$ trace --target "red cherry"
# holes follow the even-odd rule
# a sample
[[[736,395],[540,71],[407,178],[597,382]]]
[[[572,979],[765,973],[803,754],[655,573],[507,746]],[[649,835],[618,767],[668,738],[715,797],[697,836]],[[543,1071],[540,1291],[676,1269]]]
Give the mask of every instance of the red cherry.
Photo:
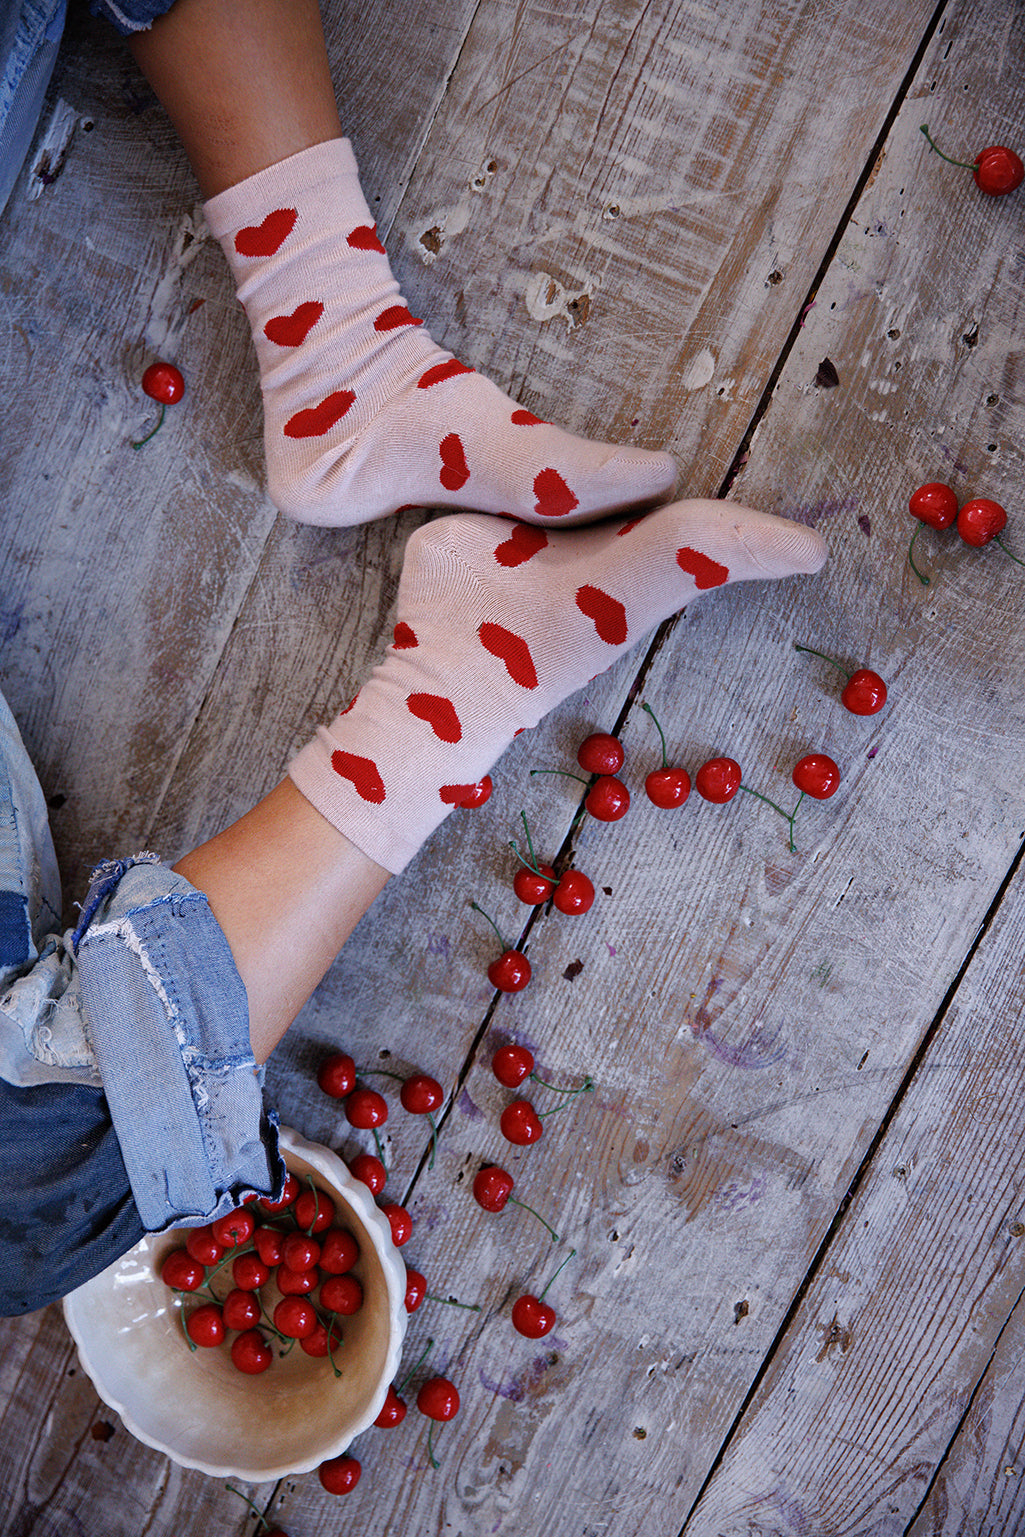
[[[186,1237],[185,1247],[191,1257],[206,1266],[215,1265],[224,1257],[224,1248],[214,1237],[211,1224],[205,1224],[190,1230]]]
[[[543,1132],[543,1127],[540,1119],[532,1104],[528,1101],[520,1099],[514,1101],[503,1110],[500,1119],[500,1128],[504,1137],[509,1141],[517,1145],[529,1145],[539,1140]]]
[[[261,1314],[260,1303],[251,1291],[235,1288],[228,1292],[222,1305],[224,1325],[229,1329],[241,1331],[253,1328],[259,1321]]]
[[[529,1293],[518,1298],[512,1308],[512,1320],[514,1327],[520,1334],[530,1338],[539,1338],[550,1332],[556,1321],[556,1313],[552,1307]]]
[[[323,1092],[334,1098],[343,1098],[354,1089],[356,1081],[356,1069],[354,1059],[346,1053],[335,1053],[325,1059],[317,1070],[317,1083]]]
[[[302,1187],[298,1179],[293,1174],[287,1173],[281,1198],[276,1201],[266,1197],[259,1198],[256,1204],[260,1210],[269,1214],[277,1214],[291,1206],[299,1194]]]
[[[354,1090],[345,1101],[345,1115],[350,1124],[356,1129],[372,1129],[384,1124],[388,1116],[388,1106],[383,1096],[375,1090],[363,1087]]]
[[[164,1283],[173,1289],[192,1292],[202,1285],[205,1275],[204,1264],[189,1254],[185,1248],[172,1250],[162,1263],[160,1274]]]
[[[802,792],[818,799],[828,799],[834,794],[840,783],[840,771],[835,762],[825,754],[811,754],[801,759],[795,766],[792,776],[793,783]]]
[[[201,1306],[191,1313],[185,1326],[187,1333],[194,1344],[204,1347],[215,1347],[224,1341],[226,1331],[221,1308],[218,1304],[209,1303]]]
[[[654,770],[646,776],[645,789],[649,800],[656,806],[662,809],[672,809],[683,805],[690,793],[691,781],[687,772],[681,768],[667,767]]]
[[[465,796],[456,803],[459,808],[472,809],[481,806],[490,798],[493,788],[493,781],[489,775],[485,775]]]
[[[602,775],[595,783],[585,798],[584,807],[595,819],[606,822],[616,821],[625,816],[630,804],[629,790],[619,779],[608,775]]]
[[[296,1200],[294,1208],[295,1219],[298,1226],[310,1232],[319,1233],[331,1226],[335,1216],[335,1205],[332,1199],[319,1189],[305,1191]]]
[[[368,1187],[374,1195],[380,1194],[385,1187],[387,1176],[383,1163],[373,1155],[368,1153],[360,1153],[351,1160],[348,1166],[353,1176]]]
[[[390,1385],[382,1408],[374,1423],[378,1426],[384,1428],[391,1428],[402,1422],[407,1412],[407,1406],[405,1402],[398,1394],[394,1385]]]
[[[342,1326],[336,1317],[330,1320],[330,1329],[318,1320],[314,1331],[309,1335],[298,1340],[303,1353],[315,1358],[326,1358],[343,1343]]]
[[[422,1073],[413,1075],[403,1083],[400,1092],[400,1100],[404,1108],[410,1113],[419,1115],[428,1114],[438,1109],[444,1103],[444,1092],[441,1085],[434,1078]]]
[[[963,541],[974,547],[983,547],[994,539],[1006,525],[1007,517],[1004,508],[997,502],[984,498],[976,498],[965,503],[957,516],[957,530]]]
[[[260,1256],[258,1251],[249,1251],[236,1258],[232,1265],[232,1276],[236,1287],[246,1291],[256,1291],[269,1280],[271,1268]]]
[[[914,517],[937,530],[944,530],[952,525],[958,513],[958,500],[952,489],[944,483],[928,483],[915,490],[909,501],[909,509]]]
[[[346,1229],[333,1227],[325,1231],[322,1236],[319,1263],[321,1270],[330,1274],[341,1274],[349,1271],[359,1258],[359,1246],[354,1236]]]
[[[304,1296],[289,1295],[280,1300],[274,1309],[273,1320],[275,1328],[281,1333],[290,1338],[304,1339],[312,1335],[316,1329],[319,1321],[313,1304]]]
[[[281,1263],[284,1235],[279,1230],[269,1227],[258,1227],[254,1234],[254,1243],[260,1259],[266,1266],[272,1268]]]
[[[321,1244],[304,1232],[292,1232],[285,1237],[282,1247],[282,1261],[287,1268],[296,1271],[306,1271],[317,1265],[321,1257]]]
[[[407,1210],[400,1205],[393,1203],[382,1204],[380,1209],[386,1216],[391,1228],[392,1240],[396,1247],[402,1247],[409,1239],[412,1232],[412,1220]]]
[[[588,877],[578,870],[571,869],[564,873],[555,890],[553,901],[555,907],[563,913],[574,915],[587,912],[593,904],[595,896],[594,886]]]
[[[363,1306],[363,1288],[358,1278],[350,1274],[331,1276],[323,1282],[320,1292],[321,1305],[329,1312],[345,1316],[352,1316]]]
[[[285,1296],[304,1296],[312,1292],[318,1284],[320,1278],[318,1269],[294,1270],[283,1264],[277,1268],[275,1279],[278,1290]]]
[[[500,991],[508,993],[517,992],[525,988],[531,978],[531,968],[527,957],[520,951],[511,948],[505,950],[501,956],[490,964],[487,969],[487,976],[493,987]]]
[[[233,1365],[241,1372],[250,1375],[257,1375],[269,1369],[273,1360],[273,1353],[269,1344],[256,1328],[250,1328],[238,1335],[231,1345],[230,1354]]]
[[[460,1398],[456,1387],[447,1378],[436,1376],[425,1382],[421,1387],[417,1395],[417,1406],[421,1413],[434,1420],[444,1422],[451,1420],[459,1410]]]
[[[361,1472],[361,1463],[351,1456],[340,1456],[322,1463],[318,1469],[319,1480],[327,1492],[339,1495],[350,1492],[357,1485]]]
[[[492,1071],[500,1083],[509,1088],[516,1088],[530,1075],[534,1067],[534,1057],[527,1047],[514,1044],[507,1044],[498,1048],[492,1058]]]
[[[851,676],[849,681],[841,693],[841,703],[852,713],[865,716],[877,713],[884,706],[887,696],[887,688],[883,679],[874,671],[867,669],[858,669]]]
[[[620,742],[614,735],[599,732],[590,734],[580,745],[577,755],[579,766],[589,773],[614,776],[622,766],[624,761],[624,751]]]
[[[182,374],[174,365],[161,361],[152,364],[144,371],[141,383],[143,391],[147,396],[164,405],[177,403],[183,396],[185,386]]]
[[[244,1208],[240,1208],[217,1219],[210,1225],[214,1239],[225,1248],[238,1247],[249,1241],[255,1229],[256,1219],[252,1212]]]
[[[1016,189],[1025,177],[1025,167],[1017,154],[1007,146],[995,145],[983,149],[977,158],[973,177],[982,191],[992,196],[1004,195]]]
[[[548,900],[555,888],[555,875],[553,867],[547,864],[542,864],[538,867],[540,874],[524,866],[519,866],[513,879],[513,890],[518,899],[527,905],[537,906]]]
[[[733,799],[740,789],[742,774],[740,766],[736,761],[726,757],[720,757],[708,761],[698,769],[695,778],[695,787],[699,795],[707,801],[718,804],[723,804]]]
[[[473,1184],[473,1195],[478,1204],[487,1211],[497,1213],[504,1209],[514,1186],[514,1180],[506,1171],[498,1166],[490,1165],[482,1168],[475,1177]]]
[[[405,1305],[407,1313],[411,1313],[417,1310],[422,1303],[426,1293],[426,1279],[423,1274],[414,1269],[407,1267],[406,1278]]]

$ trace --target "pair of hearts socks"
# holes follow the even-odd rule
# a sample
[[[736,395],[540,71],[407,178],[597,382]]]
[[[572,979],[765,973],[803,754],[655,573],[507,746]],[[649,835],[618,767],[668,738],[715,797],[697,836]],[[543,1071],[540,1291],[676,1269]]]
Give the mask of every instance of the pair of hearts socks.
[[[667,505],[636,518],[563,531],[478,514],[438,518],[417,530],[408,541],[399,588],[393,644],[351,704],[292,760],[288,773],[303,795],[365,854],[393,874],[401,871],[434,829],[486,774],[513,738],[602,671],[658,624],[703,591],[736,581],[817,572],[827,556],[822,538],[810,528],[723,501],[691,500]]]
[[[667,498],[676,482],[676,464],[668,454],[587,441],[540,421],[487,380],[436,345],[400,293],[359,183],[356,162],[348,140],[336,139],[313,146],[218,194],[205,205],[205,219],[229,260],[251,327],[261,374],[268,490],[275,507],[298,521],[327,526],[353,525],[384,517],[406,506],[434,506],[502,513],[542,525],[567,526]]]

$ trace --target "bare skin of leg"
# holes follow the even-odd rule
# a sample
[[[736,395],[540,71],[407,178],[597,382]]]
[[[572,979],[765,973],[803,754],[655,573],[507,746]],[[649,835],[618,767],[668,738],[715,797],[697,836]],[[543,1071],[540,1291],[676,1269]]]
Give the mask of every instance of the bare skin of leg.
[[[128,41],[136,60],[173,122],[192,165],[206,200],[265,168],[318,143],[342,137],[318,7],[315,0],[181,0],[177,0],[170,11]]]
[[[234,824],[178,861],[174,869],[205,894],[226,937],[248,995],[252,1046],[257,1062],[265,1061],[337,956],[350,933],[387,883],[388,873],[337,832],[287,779]]]

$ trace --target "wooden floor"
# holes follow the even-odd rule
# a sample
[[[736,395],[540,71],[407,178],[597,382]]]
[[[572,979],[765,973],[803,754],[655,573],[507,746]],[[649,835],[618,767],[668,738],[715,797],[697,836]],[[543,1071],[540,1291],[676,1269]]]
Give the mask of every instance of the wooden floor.
[[[731,496],[818,527],[832,551],[821,577],[712,593],[506,754],[487,807],[457,814],[367,917],[270,1066],[269,1087],[285,1122],[350,1153],[357,1145],[311,1075],[329,1045],[434,1073],[450,1092],[437,1166],[414,1177],[424,1142],[410,1116],[390,1120],[391,1188],[417,1219],[408,1254],[439,1292],[482,1305],[479,1314],[428,1302],[410,1321],[409,1363],[427,1340],[464,1397],[429,1469],[422,1417],[360,1439],[361,1485],[342,1503],[309,1475],[245,1489],[291,1535],[822,1537],[1025,1533],[1025,871],[1025,572],[1002,552],[924,530],[915,548],[929,587],[908,569],[909,491],[936,478],[1008,506],[1007,547],[1025,559],[1024,192],[992,200],[927,149],[922,122],[959,158],[1025,138],[1025,11],[1012,0],[569,1],[415,0],[411,5],[325,6],[341,112],[407,298],[439,338],[537,413],[587,432],[674,450],[689,494]],[[50,795],[69,904],[96,859],[148,845],[174,858],[273,785],[294,748],[347,698],[389,635],[403,543],[421,514],[341,533],[286,525],[264,498],[258,387],[245,323],[174,134],[116,38],[80,19],[58,65],[54,141],[73,128],[57,178],[23,175],[0,227],[3,482],[2,681]],[[8,1537],[226,1537],[255,1529],[240,1499],[140,1446],[94,1396],[56,1307],[1,1326],[0,1530]],[[586,919],[539,914],[529,927],[530,989],[496,1002],[483,975],[494,950],[468,899],[520,926],[507,848],[522,806],[549,856],[569,841],[600,893]],[[647,701],[690,771],[714,753],[737,757],[751,786],[787,801],[791,764],[809,749],[831,753],[845,774],[836,799],[802,809],[792,855],[783,821],[752,799],[657,813],[639,789],[657,754]],[[502,1141],[489,1052],[509,1037],[529,1042],[547,1079],[596,1082],[526,1150]],[[555,1285],[556,1331],[533,1344],[511,1330],[509,1302],[552,1272],[546,1234],[522,1212],[489,1218],[469,1198],[473,1171],[497,1159],[578,1252]],[[570,781],[528,779],[530,766],[568,763],[582,734],[619,723],[636,803],[621,825],[579,824]],[[832,669],[793,650],[795,640],[883,673],[892,693],[882,715],[857,719],[840,708]],[[180,364],[189,392],[144,453],[125,449],[152,419],[138,376],[160,354]]]

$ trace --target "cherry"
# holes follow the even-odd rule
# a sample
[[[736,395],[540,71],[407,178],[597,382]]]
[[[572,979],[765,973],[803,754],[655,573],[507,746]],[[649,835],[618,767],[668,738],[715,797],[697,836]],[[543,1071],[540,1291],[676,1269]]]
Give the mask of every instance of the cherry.
[[[150,365],[143,373],[141,384],[144,393],[162,406],[156,426],[142,439],[131,444],[134,449],[140,448],[153,437],[163,423],[167,404],[174,404],[182,398],[185,386],[183,376],[175,366],[167,362],[159,361]]]
[[[268,1370],[272,1363],[273,1355],[272,1348],[256,1328],[248,1328],[237,1336],[230,1348],[231,1360],[236,1369],[248,1375],[256,1375]]]
[[[264,1262],[257,1251],[247,1251],[235,1259],[232,1264],[232,1276],[235,1286],[245,1291],[255,1292],[269,1280],[272,1268]]]
[[[695,778],[695,789],[707,801],[718,804],[726,803],[734,798],[741,786],[742,773],[740,766],[736,761],[726,757],[720,757],[708,761],[698,769]]]
[[[358,1278],[350,1274],[331,1276],[322,1283],[320,1294],[321,1305],[330,1312],[346,1316],[353,1316],[363,1306],[363,1288]]]
[[[868,669],[863,668],[850,673],[831,657],[807,647],[795,643],[795,650],[816,656],[828,662],[847,677],[848,681],[841,694],[841,702],[852,713],[859,715],[870,715],[878,712],[886,702],[887,694],[886,684],[878,674]]]
[[[983,192],[991,196],[1002,196],[1016,189],[1025,177],[1025,168],[1019,156],[1011,149],[1002,145],[992,145],[983,149],[972,163],[957,161],[943,153],[934,142],[926,125],[921,125],[921,130],[928,141],[932,150],[947,162],[973,171],[976,183]]]
[[[335,1213],[335,1206],[333,1200],[318,1188],[306,1191],[296,1199],[294,1207],[295,1220],[298,1226],[312,1233],[322,1232],[333,1224]]]
[[[597,820],[605,822],[620,820],[628,811],[630,803],[630,794],[625,784],[617,778],[606,774],[597,779],[584,801],[585,809]]]
[[[285,1296],[300,1296],[307,1295],[315,1289],[319,1281],[319,1270],[312,1268],[304,1270],[295,1270],[283,1264],[278,1267],[275,1278],[278,1289]]]
[[[324,1093],[335,1098],[343,1098],[354,1089],[356,1081],[356,1069],[354,1059],[346,1053],[335,1053],[325,1059],[318,1069],[316,1077],[318,1085]]]
[[[828,799],[834,794],[840,783],[840,770],[834,761],[826,755],[819,753],[805,756],[795,765],[792,775],[793,782],[800,791],[817,799]]]
[[[286,1267],[295,1271],[305,1271],[317,1265],[321,1257],[321,1244],[304,1232],[298,1231],[289,1234],[284,1238],[282,1249],[282,1261]]]
[[[163,1283],[176,1290],[193,1292],[203,1284],[205,1276],[205,1266],[181,1247],[170,1252],[163,1262],[160,1273]]]
[[[414,1269],[407,1267],[405,1297],[404,1302],[407,1313],[411,1313],[417,1310],[423,1302],[426,1292],[426,1278],[422,1273]]]
[[[587,736],[578,749],[577,762],[587,773],[606,775],[616,775],[624,762],[624,750],[618,738],[608,733],[597,732]]]
[[[595,889],[589,878],[578,870],[570,869],[563,874],[556,888],[553,899],[554,906],[564,914],[577,915],[587,912],[593,904],[595,897]]]
[[[547,901],[554,891],[556,882],[554,868],[547,864],[541,864],[536,871],[526,866],[521,866],[513,877],[513,890],[518,899],[526,905],[538,906]]]
[[[384,1428],[390,1428],[399,1424],[405,1418],[407,1411],[407,1406],[405,1402],[398,1394],[394,1385],[390,1385],[382,1408],[374,1423],[378,1426]]]
[[[296,1199],[302,1188],[298,1179],[293,1174],[287,1173],[285,1179],[282,1196],[277,1201],[264,1197],[259,1198],[256,1204],[261,1211],[270,1214],[277,1214],[287,1209]]]
[[[332,1227],[323,1233],[319,1262],[321,1270],[331,1274],[340,1274],[350,1270],[359,1258],[359,1246],[353,1235],[346,1229]]]
[[[492,1071],[500,1083],[509,1088],[516,1088],[533,1072],[535,1056],[526,1047],[514,1044],[507,1044],[498,1048],[492,1058]]]
[[[914,491],[909,500],[909,509],[915,518],[937,530],[945,530],[953,524],[958,512],[958,500],[951,487],[943,483],[932,482],[921,486]]]
[[[254,1234],[254,1242],[257,1254],[265,1266],[272,1268],[281,1263],[284,1235],[278,1229],[270,1227],[258,1227]],[[237,1259],[236,1265],[241,1262]]]
[[[446,1422],[452,1419],[460,1408],[460,1397],[457,1389],[446,1377],[436,1376],[427,1380],[418,1391],[416,1402],[421,1413],[437,1422]]]
[[[365,1152],[357,1155],[350,1161],[348,1167],[353,1176],[368,1187],[374,1195],[380,1194],[385,1187],[387,1176],[383,1163],[373,1155]]]
[[[261,1315],[260,1303],[251,1291],[235,1288],[227,1293],[222,1306],[224,1325],[231,1330],[248,1330],[257,1324]]]
[[[206,1266],[217,1265],[224,1256],[224,1248],[214,1237],[211,1224],[205,1224],[189,1230],[185,1242],[185,1248],[191,1257]]]
[[[489,775],[485,775],[482,779],[473,786],[464,797],[455,803],[457,807],[464,809],[473,809],[485,804],[493,792],[493,781]]]
[[[359,1461],[351,1456],[340,1456],[324,1462],[318,1469],[318,1478],[327,1492],[339,1495],[350,1492],[356,1485],[359,1480],[362,1469]]]
[[[311,1334],[299,1340],[300,1347],[304,1353],[314,1358],[330,1358],[332,1351],[342,1344],[343,1336],[340,1323],[337,1318],[331,1318],[329,1328],[318,1319],[315,1329]]]
[[[983,547],[994,539],[1006,525],[1007,517],[1004,508],[997,502],[984,498],[976,498],[965,503],[957,516],[957,531],[964,542],[974,547]]]
[[[543,1132],[542,1123],[533,1105],[528,1101],[519,1099],[506,1106],[500,1117],[500,1128],[504,1137],[509,1141],[517,1145],[529,1145],[539,1140]]]
[[[550,1332],[556,1321],[556,1313],[552,1307],[531,1294],[526,1294],[519,1297],[513,1305],[511,1317],[514,1327],[520,1334],[530,1338],[539,1338]]]
[[[653,709],[646,702],[641,706],[651,717],[659,733],[662,756],[661,768],[652,771],[646,776],[645,789],[649,800],[660,809],[673,809],[684,804],[689,795],[691,787],[690,777],[685,770],[668,764],[665,736]]]
[[[225,1248],[238,1247],[249,1241],[255,1229],[256,1220],[251,1211],[244,1208],[239,1208],[215,1220],[210,1226],[214,1239]]]
[[[438,1109],[444,1103],[444,1092],[441,1085],[434,1078],[422,1073],[413,1075],[403,1083],[400,1093],[400,1099],[403,1106],[410,1113],[420,1115],[428,1114]]]
[[[402,1247],[409,1239],[412,1232],[412,1220],[407,1210],[400,1205],[393,1203],[386,1203],[379,1208],[386,1216],[391,1228],[392,1240],[396,1247]]]
[[[488,966],[487,973],[488,979],[496,990],[509,993],[522,990],[529,982],[531,975],[531,968],[526,956],[517,949],[506,947],[501,955]],[[476,902],[471,902],[471,907],[482,914],[493,929],[501,944],[506,944],[493,921]]]
[[[518,1206],[537,1218],[551,1235],[553,1241],[560,1241],[559,1236],[536,1210],[511,1195],[515,1183],[507,1171],[497,1166],[489,1165],[483,1167],[475,1177],[472,1188],[475,1200],[485,1210],[495,1213],[502,1211],[508,1202]]]
[[[383,1096],[375,1090],[363,1087],[354,1090],[347,1098],[344,1106],[346,1118],[353,1127],[359,1129],[375,1129],[384,1123],[388,1116],[388,1106]]]
[[[223,1343],[226,1331],[220,1304],[208,1303],[197,1308],[190,1315],[185,1325],[186,1332],[194,1344],[203,1347],[213,1347]]]
[[[301,1340],[310,1336],[315,1332],[319,1321],[313,1304],[304,1296],[289,1295],[282,1298],[275,1307],[273,1314],[273,1322],[276,1329],[288,1338],[296,1338]]]

